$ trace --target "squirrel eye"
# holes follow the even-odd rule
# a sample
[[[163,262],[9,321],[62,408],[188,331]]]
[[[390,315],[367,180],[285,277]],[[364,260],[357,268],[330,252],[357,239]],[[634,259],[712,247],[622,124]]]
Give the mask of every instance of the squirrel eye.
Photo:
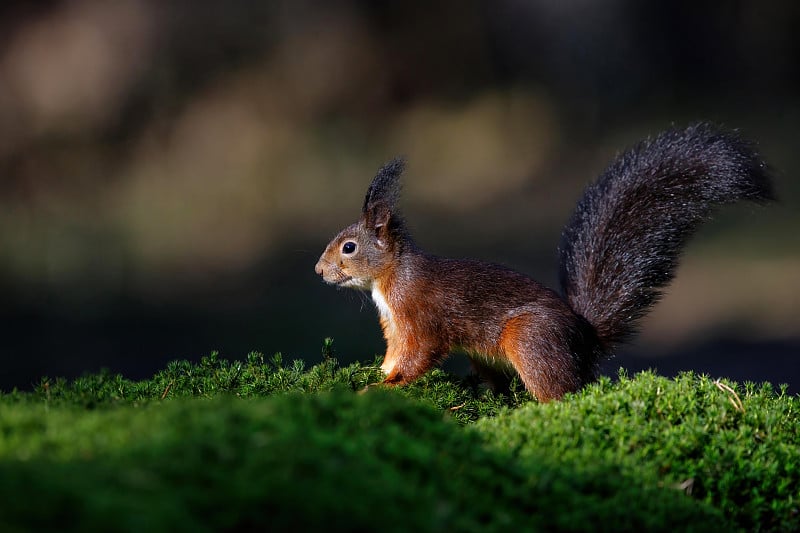
[[[343,244],[342,248],[342,252],[345,254],[352,254],[356,249],[356,243],[352,241],[348,241]]]

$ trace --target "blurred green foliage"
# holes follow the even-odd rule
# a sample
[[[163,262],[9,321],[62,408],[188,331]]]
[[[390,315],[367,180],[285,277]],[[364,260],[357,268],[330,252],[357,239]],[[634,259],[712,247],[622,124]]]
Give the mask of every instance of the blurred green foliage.
[[[775,168],[782,205],[758,212],[738,211],[700,237],[686,257],[705,249],[711,259],[678,275],[696,280],[686,288],[676,286],[651,331],[661,344],[693,341],[704,334],[797,339],[800,250],[793,233],[800,222],[800,162],[795,140],[800,111],[798,26],[800,13],[792,2],[520,2],[515,0],[384,3],[343,0],[200,3],[118,1],[39,2],[7,0],[0,5],[0,211],[0,330],[11,364],[0,376],[0,389],[28,385],[41,374],[79,375],[84,369],[114,368],[128,375],[149,376],[170,359],[218,350],[241,357],[253,349],[283,352],[312,363],[318,337],[336,335],[344,351],[364,357],[380,349],[376,321],[318,282],[311,269],[328,238],[356,217],[365,186],[381,162],[401,153],[410,159],[403,206],[420,245],[434,253],[491,260],[519,269],[553,287],[558,236],[583,188],[623,148],[674,123],[709,120],[743,130]],[[703,287],[703,306],[697,305],[695,286]]]

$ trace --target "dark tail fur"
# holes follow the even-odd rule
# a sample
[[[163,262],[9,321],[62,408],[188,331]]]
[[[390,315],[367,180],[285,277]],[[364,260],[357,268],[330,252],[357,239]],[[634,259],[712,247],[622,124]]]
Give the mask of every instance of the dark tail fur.
[[[663,289],[673,278],[683,246],[716,205],[746,200],[762,203],[774,198],[768,169],[751,145],[732,132],[721,131],[707,124],[700,123],[683,130],[674,129],[642,142],[617,158],[595,183],[588,187],[563,232],[560,248],[560,279],[562,290],[573,309],[593,325],[602,344],[607,350],[636,332],[638,321],[660,297]]]

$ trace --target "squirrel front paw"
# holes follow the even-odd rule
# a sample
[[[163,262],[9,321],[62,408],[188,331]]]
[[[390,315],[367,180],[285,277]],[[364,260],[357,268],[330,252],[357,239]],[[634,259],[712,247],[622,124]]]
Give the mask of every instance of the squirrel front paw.
[[[382,384],[389,385],[401,385],[405,383],[405,381],[400,373],[396,371],[392,371],[394,372],[389,373],[386,378],[382,382]]]

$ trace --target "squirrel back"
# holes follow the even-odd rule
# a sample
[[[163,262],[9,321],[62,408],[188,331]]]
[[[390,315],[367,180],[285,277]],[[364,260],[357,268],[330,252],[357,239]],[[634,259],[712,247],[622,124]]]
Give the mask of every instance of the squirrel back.
[[[360,219],[340,232],[328,245],[314,269],[330,284],[370,291],[377,307],[388,348],[382,365],[388,385],[409,383],[440,362],[455,348],[465,349],[478,372],[496,386],[507,382],[509,369],[517,372],[528,390],[543,402],[574,391],[596,378],[600,360],[635,331],[637,322],[658,299],[662,288],[672,279],[683,245],[716,205],[744,199],[762,203],[774,198],[767,168],[752,147],[733,133],[720,131],[704,123],[681,130],[670,130],[641,143],[619,156],[584,194],[563,233],[560,248],[561,295],[526,276],[502,266],[477,261],[440,258],[423,252],[414,243],[396,207],[404,161],[395,158],[379,170],[367,191]]]

